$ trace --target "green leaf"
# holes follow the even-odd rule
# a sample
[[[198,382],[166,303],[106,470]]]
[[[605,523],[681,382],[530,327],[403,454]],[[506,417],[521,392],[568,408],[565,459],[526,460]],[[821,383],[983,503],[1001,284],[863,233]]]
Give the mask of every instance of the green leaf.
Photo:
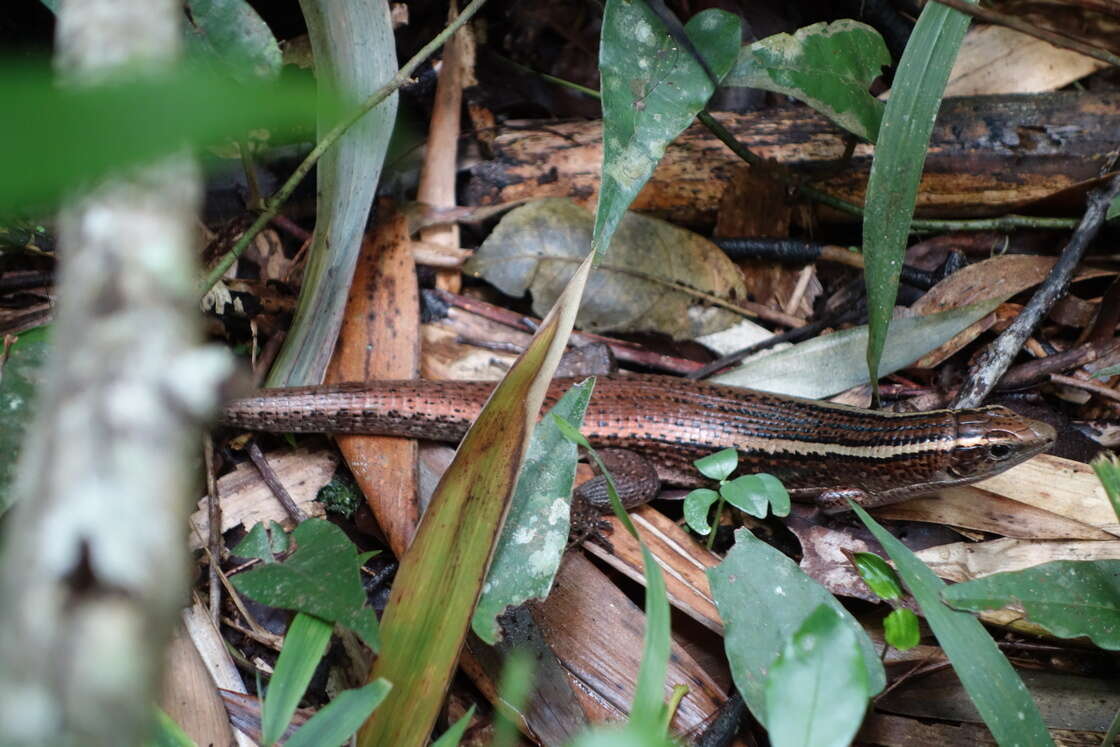
[[[1091,374],[1093,378],[1104,379],[1120,374],[1120,365],[1114,365],[1103,368]]]
[[[269,563],[277,562],[275,556],[286,553],[290,546],[289,538],[282,526],[272,520],[267,528],[263,522],[258,522],[232,551],[233,556],[247,558],[257,558]]]
[[[668,722],[664,717],[664,690],[670,651],[670,609],[663,575],[660,567],[644,542],[640,542],[642,553],[646,592],[645,597],[645,631],[642,658],[637,678],[634,699],[630,712],[631,722],[645,729],[656,731],[661,724],[659,737],[663,739]]]
[[[564,435],[583,447],[605,477],[612,510],[623,526],[639,544],[642,552],[646,594],[645,604],[646,626],[642,658],[637,678],[634,699],[630,711],[630,723],[656,736],[658,743],[664,738],[670,720],[664,717],[663,695],[670,649],[670,609],[664,580],[659,566],[624,509],[612,477],[594,449],[574,427],[559,418],[553,417],[558,427]]]
[[[648,725],[635,724],[631,721],[625,725],[610,724],[598,726],[582,734],[571,742],[570,747],[674,747],[677,743],[660,734]]]
[[[471,622],[472,630],[485,642],[494,646],[501,634],[496,618],[508,607],[547,596],[567,545],[570,529],[569,511],[578,453],[576,445],[562,434],[556,424],[557,418],[569,422],[575,429],[581,423],[593,390],[594,379],[573,386],[550,411],[553,417],[545,416],[534,430],[518,480],[507,519]]]
[[[1120,519],[1120,461],[1113,452],[1104,452],[1091,462],[1092,467],[1103,487],[1116,515]]]
[[[814,398],[826,397],[868,382],[866,356],[869,328],[864,325],[827,335],[823,335],[785,349],[752,359],[732,371],[712,377],[713,382],[753,388],[795,396]],[[880,372],[885,375],[905,367],[948,340],[998,306],[1001,300],[993,299],[925,316],[898,319],[891,324],[886,352],[880,365]]]
[[[285,747],[316,747],[320,745],[335,745],[342,744],[354,734],[364,721],[382,701],[391,689],[391,684],[383,679],[379,679],[362,687],[346,690],[334,697],[330,703],[316,713],[285,742]]]
[[[190,22],[186,35],[188,49],[195,53],[210,56],[221,64],[227,73],[240,80],[247,81],[252,77],[273,78],[279,75],[282,62],[281,49],[267,25],[245,0],[188,0],[187,5],[190,12]]]
[[[270,370],[266,383],[268,387],[314,385],[321,381],[334,350],[346,302],[397,111],[398,94],[396,90],[351,126],[324,154],[316,165],[316,224],[301,284],[298,305],[283,345]],[[300,3],[315,57],[317,82],[323,91],[338,91],[347,112],[357,110],[360,104],[389,82],[398,71],[395,41],[387,2],[317,2],[306,0]],[[323,96],[319,107],[318,136],[320,140],[336,125],[339,109],[331,111],[332,101]]]
[[[233,584],[238,591],[263,604],[275,607],[297,610],[344,626],[355,631],[375,653],[379,646],[377,619],[372,608],[365,606],[366,598],[360,579],[361,558],[342,530],[325,520],[309,519],[298,526],[291,535],[297,548],[284,563],[267,564],[232,577]]]
[[[970,20],[968,16],[937,2],[925,6],[911,35],[899,65],[883,118],[871,168],[865,202],[863,241],[868,299],[870,335],[867,352],[867,365],[876,401],[878,397],[878,377],[884,374],[880,365],[897,292],[902,263],[931,132],[951,69]]]
[[[694,531],[702,535],[708,535],[711,530],[708,519],[709,512],[713,504],[719,499],[719,494],[715,491],[704,487],[690,492],[684,499],[683,514],[687,524]]]
[[[476,707],[473,704],[466,712],[437,739],[432,743],[431,747],[458,747],[466,730],[469,726],[475,712]]]
[[[317,93],[313,82],[300,77],[240,84],[211,70],[186,67],[144,71],[144,75],[93,86],[57,86],[48,67],[6,65],[0,72],[0,96],[13,112],[35,112],[35,116],[0,117],[0,153],[7,177],[0,180],[0,214],[26,210],[43,211],[65,191],[88,185],[111,172],[118,172],[181,149],[188,144],[209,144],[261,127],[283,132],[298,128],[306,131],[314,120]]]
[[[720,481],[727,479],[734,471],[738,463],[738,451],[733,448],[727,448],[696,460],[694,464],[701,473],[706,477],[713,480]]]
[[[753,537],[748,530],[740,529],[735,533],[736,543],[719,566],[708,571],[713,596],[725,627],[725,647],[734,681],[751,711],[764,726],[769,724],[765,695],[765,685],[771,667],[789,639],[805,620],[819,605],[824,604],[833,609],[851,629],[868,675],[868,690],[873,694],[882,690],[885,684],[885,673],[873,644],[860,625],[829,592],[799,569],[796,564],[777,550]]]
[[[867,669],[864,664],[856,634],[832,606],[821,604],[809,615],[794,633],[775,662],[765,683],[766,708],[770,742],[775,747],[797,747],[804,745],[844,747],[850,743],[863,719],[869,697]]]
[[[885,600],[893,600],[901,598],[903,593],[900,580],[892,567],[877,554],[866,552],[854,553],[853,560],[856,569],[862,579],[875,594]]]
[[[1061,638],[1088,637],[1099,647],[1110,650],[1120,650],[1120,560],[1077,561],[1061,560],[1018,571],[998,573],[946,588],[941,597],[955,608],[975,611],[1001,608],[1007,606],[1021,607],[1030,621]]]
[[[34,405],[40,380],[40,371],[49,351],[49,327],[43,326],[19,334],[14,344],[9,347],[7,357],[0,366],[0,412],[3,416],[0,420],[0,516],[6,512],[14,499],[10,491],[10,483],[14,477],[23,438],[34,414]]]
[[[275,744],[284,733],[330,641],[332,627],[330,623],[311,615],[300,613],[294,617],[289,627],[262,705],[261,719],[262,739],[264,746]]]
[[[785,33],[777,34],[743,47],[733,68],[724,81],[725,85],[758,88],[794,97],[804,102],[840,126],[873,143],[878,135],[884,104],[869,93],[869,86],[892,61],[881,35],[871,27],[850,19],[843,19],[830,23],[817,23],[800,29],[792,35]]]
[[[947,586],[907,548],[857,504],[851,503],[853,510],[888,553],[954,668],[961,682],[998,744],[1046,745],[1053,744],[1035,703],[1015,671],[978,620],[968,614],[951,609],[942,602],[940,596]]]
[[[359,746],[372,747],[387,744],[419,744],[428,738],[455,670],[481,588],[516,485],[517,476],[552,377],[566,345],[591,266],[590,254],[562,297],[541,324],[532,340],[499,384],[462,441],[451,464],[436,489],[408,551],[403,555],[382,620],[383,652],[373,665],[373,676],[383,676],[395,685],[386,706],[377,710],[359,732]]]
[[[764,491],[770,501],[772,515],[779,517],[784,517],[789,515],[791,508],[791,500],[788,491],[778,478],[767,473],[760,473],[756,475],[762,483]]]
[[[156,727],[151,739],[147,743],[149,747],[196,747],[196,744],[170,716],[160,708],[156,707]]]
[[[920,642],[920,630],[918,616],[908,608],[898,608],[889,613],[884,619],[884,636],[887,643],[900,651],[904,651],[914,647]]]
[[[1119,196],[1114,197],[1110,203],[1106,215],[1106,221],[1114,220],[1116,217],[1120,216],[1120,194]],[[1116,367],[1115,368],[1120,369],[1120,367]]]
[[[671,37],[661,20],[642,2],[608,0],[603,18],[600,49],[600,64],[603,119],[603,171],[592,246],[600,254],[605,251],[624,213],[647,180],[668,146],[692,121],[713,93],[715,86],[699,63]],[[717,10],[708,10],[694,16],[685,26],[686,34],[716,77],[721,78],[732,68],[739,46],[741,22],[735,15]]]
[[[534,674],[534,663],[531,653],[522,649],[514,649],[506,658],[503,666],[499,690],[499,702],[493,738],[489,747],[515,747],[519,741],[519,731],[514,717],[508,711],[518,715],[522,714],[533,688]]]
[[[741,476],[732,481],[721,486],[720,493],[730,504],[757,518],[765,518],[769,506],[773,504],[775,516],[787,516],[790,508],[790,497],[784,486],[775,476],[764,473]]]

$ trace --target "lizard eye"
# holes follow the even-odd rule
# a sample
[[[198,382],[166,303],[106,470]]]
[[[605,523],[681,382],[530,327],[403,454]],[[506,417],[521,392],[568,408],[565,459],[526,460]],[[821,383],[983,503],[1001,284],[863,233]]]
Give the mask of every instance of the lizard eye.
[[[988,447],[988,450],[990,458],[996,461],[1001,461],[1006,459],[1011,456],[1012,450],[1011,446],[1006,444],[994,444]]]

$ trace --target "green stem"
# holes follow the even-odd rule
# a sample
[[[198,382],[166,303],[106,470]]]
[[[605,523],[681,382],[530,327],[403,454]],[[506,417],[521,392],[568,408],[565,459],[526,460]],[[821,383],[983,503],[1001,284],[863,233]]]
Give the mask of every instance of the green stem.
[[[1118,711],[1114,717],[1106,734],[1102,743],[1102,747],[1111,747],[1115,744],[1118,734],[1120,734],[1120,711]]]
[[[1007,215],[983,219],[916,219],[911,221],[911,232],[980,231],[1008,231],[1022,228],[1056,230],[1072,230],[1079,224],[1078,219],[1028,216],[1010,214]]]
[[[721,489],[719,493],[719,497],[716,504],[716,509],[713,515],[713,521],[706,543],[706,549],[712,550],[716,533],[725,503],[722,493],[722,486],[727,481],[721,481]]]
[[[797,189],[807,197],[846,213],[857,216],[863,216],[863,210],[860,206],[832,196],[824,192],[803,184],[797,178],[763,159],[738,142],[735,136],[707,111],[700,111],[697,116],[700,122],[706,126],[714,135],[744,161],[754,167],[765,170],[766,175]]]
[[[261,213],[225,256],[213,267],[199,285],[199,293],[205,293],[224,275],[255,237],[277,213],[299,184],[322,156],[348,129],[407,82],[417,67],[441,46],[480,9],[486,0],[473,0],[460,15],[410,59],[390,80],[371,95],[356,109],[334,126],[318,143],[280,189],[265,204]]]

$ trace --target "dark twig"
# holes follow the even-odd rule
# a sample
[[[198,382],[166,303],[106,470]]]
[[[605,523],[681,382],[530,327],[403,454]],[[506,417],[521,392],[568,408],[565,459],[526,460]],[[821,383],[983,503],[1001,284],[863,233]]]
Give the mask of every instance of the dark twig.
[[[1113,282],[1105,293],[1100,303],[1097,315],[1091,327],[1086,336],[1086,341],[1101,344],[1107,343],[1113,339],[1117,326],[1120,322],[1120,276]]]
[[[216,482],[213,441],[208,432],[203,438],[204,467],[206,471],[208,522],[209,529],[207,541],[209,548],[209,610],[211,618],[216,627],[220,625],[221,591],[222,585],[218,565],[222,550],[221,507]]]
[[[309,516],[300,508],[280,481],[264,455],[255,441],[249,444],[249,456],[260,472],[262,477],[280,503],[291,518],[298,523],[305,521]]]
[[[1104,221],[1109,204],[1120,191],[1120,175],[1116,175],[1102,188],[1090,193],[1087,210],[1046,280],[1016,318],[982,355],[955,399],[953,407],[975,407],[987,396],[1008,368],[1011,362],[1035,327],[1067,289],[1071,279],[1088,246],[1098,233]]]
[[[1120,349],[1120,340],[1110,339],[1109,340],[1089,342],[1065,351],[1027,362],[1010,368],[997,384],[998,390],[1011,390],[1025,388],[1046,380],[1050,375],[1078,368],[1112,354]]]
[[[1104,385],[1074,377],[1057,374],[1050,374],[1049,378],[1051,382],[1065,386],[1080,389],[1091,393],[1114,402],[1120,401],[1120,392]]]

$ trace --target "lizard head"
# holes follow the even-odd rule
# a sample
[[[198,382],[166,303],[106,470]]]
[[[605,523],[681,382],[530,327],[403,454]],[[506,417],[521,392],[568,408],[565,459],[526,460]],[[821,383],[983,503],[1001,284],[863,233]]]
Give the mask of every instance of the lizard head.
[[[1055,440],[1056,432],[1049,424],[1024,417],[1003,406],[987,406],[976,409],[961,410],[957,414],[957,441],[950,454],[948,472],[962,482],[972,482],[999,473],[1048,449]]]

